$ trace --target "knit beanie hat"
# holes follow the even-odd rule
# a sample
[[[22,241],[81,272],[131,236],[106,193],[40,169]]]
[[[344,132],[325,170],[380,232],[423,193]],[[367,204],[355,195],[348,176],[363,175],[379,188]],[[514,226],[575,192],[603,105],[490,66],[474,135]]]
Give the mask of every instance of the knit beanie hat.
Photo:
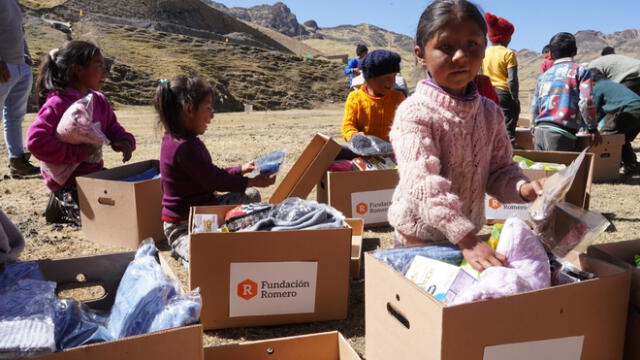
[[[506,43],[514,32],[514,27],[512,23],[505,19],[497,16],[488,12],[485,15],[485,19],[487,23],[488,27],[488,36],[489,40],[493,43]]]
[[[391,73],[398,73],[400,70],[400,62],[401,60],[400,55],[394,52],[386,50],[374,50],[367,55],[361,62],[360,65],[364,78],[367,79]]]

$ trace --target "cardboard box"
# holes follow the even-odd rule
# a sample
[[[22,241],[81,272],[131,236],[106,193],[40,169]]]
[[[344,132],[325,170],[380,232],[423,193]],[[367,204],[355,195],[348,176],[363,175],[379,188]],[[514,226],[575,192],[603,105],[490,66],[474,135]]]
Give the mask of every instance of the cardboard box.
[[[364,224],[362,219],[348,219],[347,222],[350,227],[351,227],[352,231],[351,238],[352,236],[351,249],[350,272],[351,278],[357,280],[361,278],[361,274],[362,268],[361,264],[363,245],[363,240]]]
[[[594,158],[593,181],[598,182],[614,181],[620,177],[621,157],[622,146],[625,141],[623,134],[614,134],[610,135],[602,135],[603,143],[597,146],[591,146],[590,135],[578,135],[578,147],[580,151],[589,147],[588,151],[594,154]]]
[[[527,117],[519,117],[517,124],[518,127],[529,128],[531,123],[531,120]]]
[[[325,203],[339,210],[347,217],[361,217],[366,227],[388,226],[387,211],[391,203],[393,192],[399,181],[397,169],[389,170],[359,171],[337,172],[327,172],[317,186],[317,198],[319,202]]]
[[[640,240],[632,240],[630,241],[625,241],[594,245],[590,246],[587,250],[588,254],[595,257],[613,264],[628,270],[631,272],[631,285],[630,300],[632,304],[639,308],[640,308],[640,268],[636,268],[634,261],[634,254],[640,254]]]
[[[640,269],[635,266],[633,258],[635,254],[640,254],[640,240],[627,241],[593,245],[586,250],[588,254],[621,267],[627,269],[631,274],[630,302],[625,347],[625,359],[632,360],[640,359],[640,311],[638,310],[640,307]]]
[[[202,325],[190,325],[121,339],[115,341],[105,342],[82,346],[35,358],[41,360],[102,360],[121,359],[154,360],[164,359],[169,360],[177,359],[198,360],[202,359],[203,354],[202,345]],[[122,277],[129,263],[133,260],[135,252],[54,260],[42,260],[37,262],[47,280],[57,282],[58,286],[56,291],[97,286],[101,286],[105,292],[104,297],[84,302],[92,309],[107,310],[113,305],[117,288]],[[169,276],[174,276],[165,264],[162,264]]]
[[[518,148],[526,150],[534,150],[535,146],[534,138],[532,132],[531,134],[531,129],[527,128],[516,128],[516,135],[515,133],[516,144]]]
[[[200,287],[203,300],[201,322],[206,330],[236,327],[271,325],[343,319],[347,316],[352,249],[352,228],[310,230],[198,233],[190,235],[189,283],[191,288]],[[224,214],[235,205],[219,206],[191,207],[191,214],[206,213],[218,214],[218,219],[224,219]]]
[[[77,185],[83,233],[86,239],[111,246],[117,246],[132,249],[136,249],[142,240],[152,236],[156,241],[164,239],[163,227],[161,218],[162,200],[162,193],[160,179],[155,179],[133,182],[125,182],[120,179],[139,174],[153,167],[159,170],[159,160],[149,160],[97,172],[77,178]]]
[[[594,154],[587,153],[566,196],[566,201],[572,204],[585,209],[589,209],[590,196],[592,180],[592,173]],[[525,203],[507,204],[503,204],[496,199],[488,195],[485,195],[485,216],[489,223],[501,222],[512,216],[527,220],[528,214],[528,208],[529,204]],[[536,151],[530,150],[514,150],[512,154],[522,156],[531,160],[539,162],[557,163],[568,165],[578,157],[579,153],[569,152]],[[526,169],[522,172],[532,180],[538,179],[552,175],[556,171]]]
[[[530,360],[537,359],[580,359],[585,360],[618,359],[622,357],[628,298],[629,273],[618,267],[583,254],[580,258],[583,269],[597,274],[598,278],[573,284],[558,286],[501,298],[453,306],[445,306],[390,266],[367,253],[365,257],[366,278],[365,289],[366,360],[388,359],[499,360],[506,359]]]
[[[360,358],[347,341],[339,332],[333,332],[305,335],[269,340],[251,342],[214,347],[204,348],[204,360],[261,360],[265,359],[280,360],[298,360],[303,359],[326,360],[360,360]]]

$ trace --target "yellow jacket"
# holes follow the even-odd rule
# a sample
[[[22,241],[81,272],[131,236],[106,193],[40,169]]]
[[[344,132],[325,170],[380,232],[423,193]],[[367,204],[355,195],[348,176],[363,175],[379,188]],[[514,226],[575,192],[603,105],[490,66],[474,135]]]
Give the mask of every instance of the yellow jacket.
[[[368,94],[365,89],[366,84],[359,89],[351,92],[346,101],[344,115],[341,132],[342,137],[348,142],[355,132],[363,132],[368,135],[373,135],[389,142],[389,133],[398,105],[406,98],[403,94],[393,89],[389,93],[382,97],[375,97]]]

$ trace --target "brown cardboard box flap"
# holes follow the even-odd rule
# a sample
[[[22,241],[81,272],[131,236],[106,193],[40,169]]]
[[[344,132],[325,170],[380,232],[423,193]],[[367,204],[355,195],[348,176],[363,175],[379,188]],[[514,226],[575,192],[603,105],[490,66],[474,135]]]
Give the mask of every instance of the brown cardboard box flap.
[[[339,332],[334,331],[325,333],[296,336],[291,337],[259,341],[205,348],[204,355],[204,360],[260,360],[264,359],[279,360],[296,360],[303,359],[326,360],[359,360],[361,359]]]
[[[318,133],[313,138],[273,193],[269,201],[270,203],[277,204],[290,197],[306,198],[312,190],[315,185],[320,181],[326,170],[334,160],[340,151],[341,146],[329,137]]]
[[[350,271],[352,279],[360,279],[361,275],[361,269],[362,249],[363,243],[364,221],[361,219],[355,219],[351,218],[345,220],[347,224],[351,227],[352,231],[351,236],[352,240],[351,247],[351,267]]]
[[[626,269],[632,273],[630,299],[631,303],[640,308],[640,269],[634,266],[633,258],[635,254],[640,254],[640,239],[636,240],[632,240],[612,243],[593,245],[586,250],[588,254]]]

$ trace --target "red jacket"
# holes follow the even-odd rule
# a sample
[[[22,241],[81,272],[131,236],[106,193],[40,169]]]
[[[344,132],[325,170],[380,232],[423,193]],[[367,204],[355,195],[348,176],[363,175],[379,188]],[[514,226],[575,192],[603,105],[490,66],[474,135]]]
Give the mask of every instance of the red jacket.
[[[493,86],[489,77],[484,75],[478,74],[474,80],[475,83],[478,90],[479,94],[491,100],[499,106],[500,104],[498,96]]]

